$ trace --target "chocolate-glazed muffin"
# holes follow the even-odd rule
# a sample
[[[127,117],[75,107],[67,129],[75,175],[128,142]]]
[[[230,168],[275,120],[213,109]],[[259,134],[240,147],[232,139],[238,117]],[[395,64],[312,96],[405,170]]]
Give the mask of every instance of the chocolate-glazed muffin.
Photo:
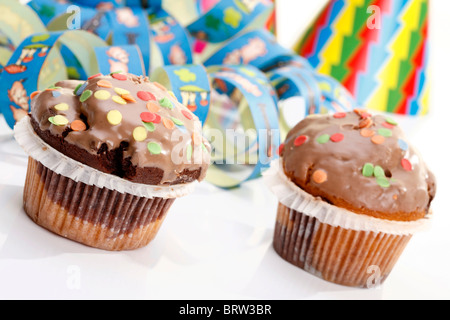
[[[33,94],[30,117],[20,124],[16,138],[27,151],[37,150],[30,147],[24,132],[28,126],[36,144],[42,143],[45,152],[38,152],[37,158],[30,155],[24,194],[24,208],[28,215],[38,224],[58,234],[94,247],[110,250],[126,250],[145,246],[154,238],[166,214],[176,197],[188,194],[194,183],[204,179],[210,160],[210,146],[201,134],[201,124],[198,118],[177,100],[174,95],[156,82],[151,82],[145,77],[122,73],[114,73],[108,76],[94,75],[85,82],[67,80],[59,82],[49,89]],[[54,159],[55,151],[61,159]]]
[[[422,228],[431,216],[430,205],[436,193],[435,179],[417,151],[412,147],[393,118],[372,114],[359,109],[354,112],[309,116],[291,130],[280,150],[279,168],[267,175],[269,184],[280,200],[274,236],[274,247],[277,253],[286,260],[326,280],[347,286],[368,287],[372,286],[371,269],[377,267],[377,283],[382,283],[387,277],[413,233]]]

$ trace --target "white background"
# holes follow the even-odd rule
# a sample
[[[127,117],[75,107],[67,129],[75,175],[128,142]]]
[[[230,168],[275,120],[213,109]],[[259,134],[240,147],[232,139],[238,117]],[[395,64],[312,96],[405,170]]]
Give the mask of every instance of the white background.
[[[448,22],[449,0],[432,0],[431,17],[433,100],[429,117],[409,119],[397,117],[438,178],[438,194],[433,204],[434,222],[431,230],[414,236],[386,283],[380,288],[369,290],[348,288],[328,283],[310,275],[279,258],[271,246],[277,201],[267,190],[261,180],[250,182],[233,191],[223,191],[203,182],[193,195],[176,201],[154,242],[144,248],[129,252],[107,252],[87,247],[52,234],[31,222],[22,209],[22,193],[28,159],[12,138],[11,132],[2,119],[0,126],[0,299],[7,299],[219,299],[450,299],[450,239],[449,235],[450,215],[447,197],[450,193],[448,145],[450,145],[448,87],[450,46]],[[326,1],[279,0],[279,41],[287,47],[291,46]]]

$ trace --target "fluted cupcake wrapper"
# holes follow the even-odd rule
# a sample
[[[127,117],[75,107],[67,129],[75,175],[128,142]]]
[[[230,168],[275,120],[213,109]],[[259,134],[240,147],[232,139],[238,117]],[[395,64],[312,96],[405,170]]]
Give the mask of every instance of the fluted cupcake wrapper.
[[[53,232],[62,236],[90,246],[107,250],[130,250],[145,246],[155,237],[170,207],[175,199],[147,198],[89,185],[71,179],[58,174],[47,168],[33,158],[29,158],[27,174],[24,192],[24,208],[27,214],[39,225]]]
[[[429,218],[408,222],[382,220],[367,216],[354,213],[332,205],[310,195],[290,181],[286,176],[279,161],[275,161],[264,175],[265,181],[268,186],[277,197],[279,201],[273,244],[275,251],[285,260],[324,280],[347,286],[368,288],[376,286],[384,282],[390,273],[401,254],[414,233],[427,229],[429,222]]]

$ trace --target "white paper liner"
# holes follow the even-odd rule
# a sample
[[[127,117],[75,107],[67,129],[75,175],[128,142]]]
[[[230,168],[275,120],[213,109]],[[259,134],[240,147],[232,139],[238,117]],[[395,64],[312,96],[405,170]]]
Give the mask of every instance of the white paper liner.
[[[328,224],[335,227],[339,227],[358,231],[379,232],[396,235],[410,235],[420,231],[426,231],[430,226],[430,217],[426,217],[420,220],[408,222],[384,220],[361,214],[357,214],[345,209],[334,206],[304,191],[286,177],[280,160],[276,160],[271,163],[270,169],[263,173],[264,181],[270,189],[276,196],[281,204],[289,208],[307,215],[318,219],[322,223]]]
[[[99,171],[72,159],[59,152],[43,141],[35,132],[31,125],[30,117],[25,117],[15,124],[14,131],[15,139],[28,155],[48,168],[56,173],[75,181],[84,183],[88,185],[104,188],[141,197],[152,198],[177,198],[185,196],[191,193],[199,181],[195,181],[190,183],[168,186],[155,186],[131,182],[116,176]]]

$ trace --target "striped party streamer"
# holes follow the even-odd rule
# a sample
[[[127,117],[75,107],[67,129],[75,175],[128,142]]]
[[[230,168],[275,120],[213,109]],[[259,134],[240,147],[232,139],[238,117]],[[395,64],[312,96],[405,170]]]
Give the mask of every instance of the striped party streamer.
[[[375,110],[410,115],[425,115],[428,111],[429,82],[427,74],[429,49],[428,40],[428,0],[330,0],[295,46],[294,50],[306,58],[319,73],[329,75],[341,82],[355,97],[359,104]]]

